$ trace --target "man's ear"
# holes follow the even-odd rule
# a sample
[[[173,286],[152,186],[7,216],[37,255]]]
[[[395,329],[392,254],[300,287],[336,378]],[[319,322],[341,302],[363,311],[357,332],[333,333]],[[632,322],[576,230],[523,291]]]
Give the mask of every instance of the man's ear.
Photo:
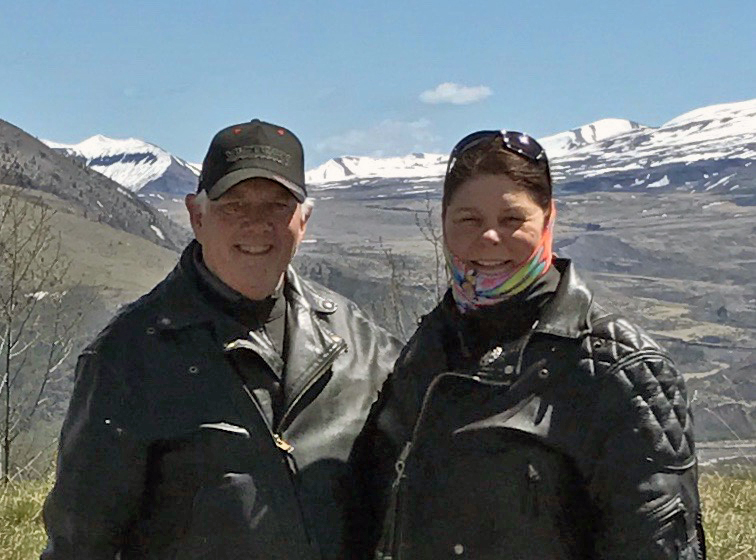
[[[197,195],[193,193],[188,193],[185,198],[185,205],[189,214],[190,223],[196,239],[198,232],[202,226],[202,210],[197,199]]]

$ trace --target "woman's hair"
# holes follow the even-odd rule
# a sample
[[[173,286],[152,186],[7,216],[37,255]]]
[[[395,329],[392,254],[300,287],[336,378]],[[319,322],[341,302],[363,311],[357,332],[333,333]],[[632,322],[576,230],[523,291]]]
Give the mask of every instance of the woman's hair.
[[[550,206],[552,197],[552,188],[548,168],[548,163],[535,163],[505,148],[501,136],[464,151],[454,163],[445,178],[443,191],[442,208],[445,211],[459,186],[471,178],[482,175],[505,175],[530,194],[534,201],[547,211]]]

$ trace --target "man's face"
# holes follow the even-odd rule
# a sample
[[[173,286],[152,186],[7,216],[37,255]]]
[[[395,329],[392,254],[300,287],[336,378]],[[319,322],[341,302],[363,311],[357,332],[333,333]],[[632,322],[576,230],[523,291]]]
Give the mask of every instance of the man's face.
[[[240,182],[230,189],[217,200],[207,200],[204,209],[197,199],[197,195],[191,194],[186,197],[186,203],[195,237],[202,247],[203,259],[207,267],[227,285],[251,299],[263,299],[273,293],[304,235],[307,219],[301,206],[287,189],[276,182],[265,178],[254,178]]]

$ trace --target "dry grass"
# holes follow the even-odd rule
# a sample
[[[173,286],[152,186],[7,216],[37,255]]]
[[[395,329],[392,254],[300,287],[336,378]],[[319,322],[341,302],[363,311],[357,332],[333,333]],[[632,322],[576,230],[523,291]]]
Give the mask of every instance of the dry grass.
[[[704,525],[707,538],[707,555],[710,560],[751,560],[756,558],[756,470],[752,468],[734,467],[722,473],[706,473],[700,477],[700,486],[704,517]]]
[[[700,483],[704,513],[704,520],[707,537],[709,560],[751,560],[756,557],[756,469],[730,468],[722,473],[707,473],[702,475]],[[45,544],[45,536],[40,511],[52,481],[14,483],[0,489],[0,560],[28,560],[37,559]]]
[[[11,483],[5,486],[0,486],[0,560],[23,560],[38,559],[45,544],[45,534],[41,514],[41,509],[46,495],[49,491],[51,484],[51,480],[17,483]]]

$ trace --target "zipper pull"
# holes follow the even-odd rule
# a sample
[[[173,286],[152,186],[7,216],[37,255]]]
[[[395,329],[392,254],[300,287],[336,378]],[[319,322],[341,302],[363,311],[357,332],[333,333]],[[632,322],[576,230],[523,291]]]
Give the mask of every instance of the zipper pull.
[[[406,461],[411,449],[412,445],[412,441],[407,441],[404,446],[395,464],[396,477],[392,485],[392,488],[396,488],[398,487],[403,476],[406,465]]]
[[[293,451],[294,447],[283,439],[279,434],[274,433],[273,438],[275,443],[278,448],[287,453],[291,453]]]

